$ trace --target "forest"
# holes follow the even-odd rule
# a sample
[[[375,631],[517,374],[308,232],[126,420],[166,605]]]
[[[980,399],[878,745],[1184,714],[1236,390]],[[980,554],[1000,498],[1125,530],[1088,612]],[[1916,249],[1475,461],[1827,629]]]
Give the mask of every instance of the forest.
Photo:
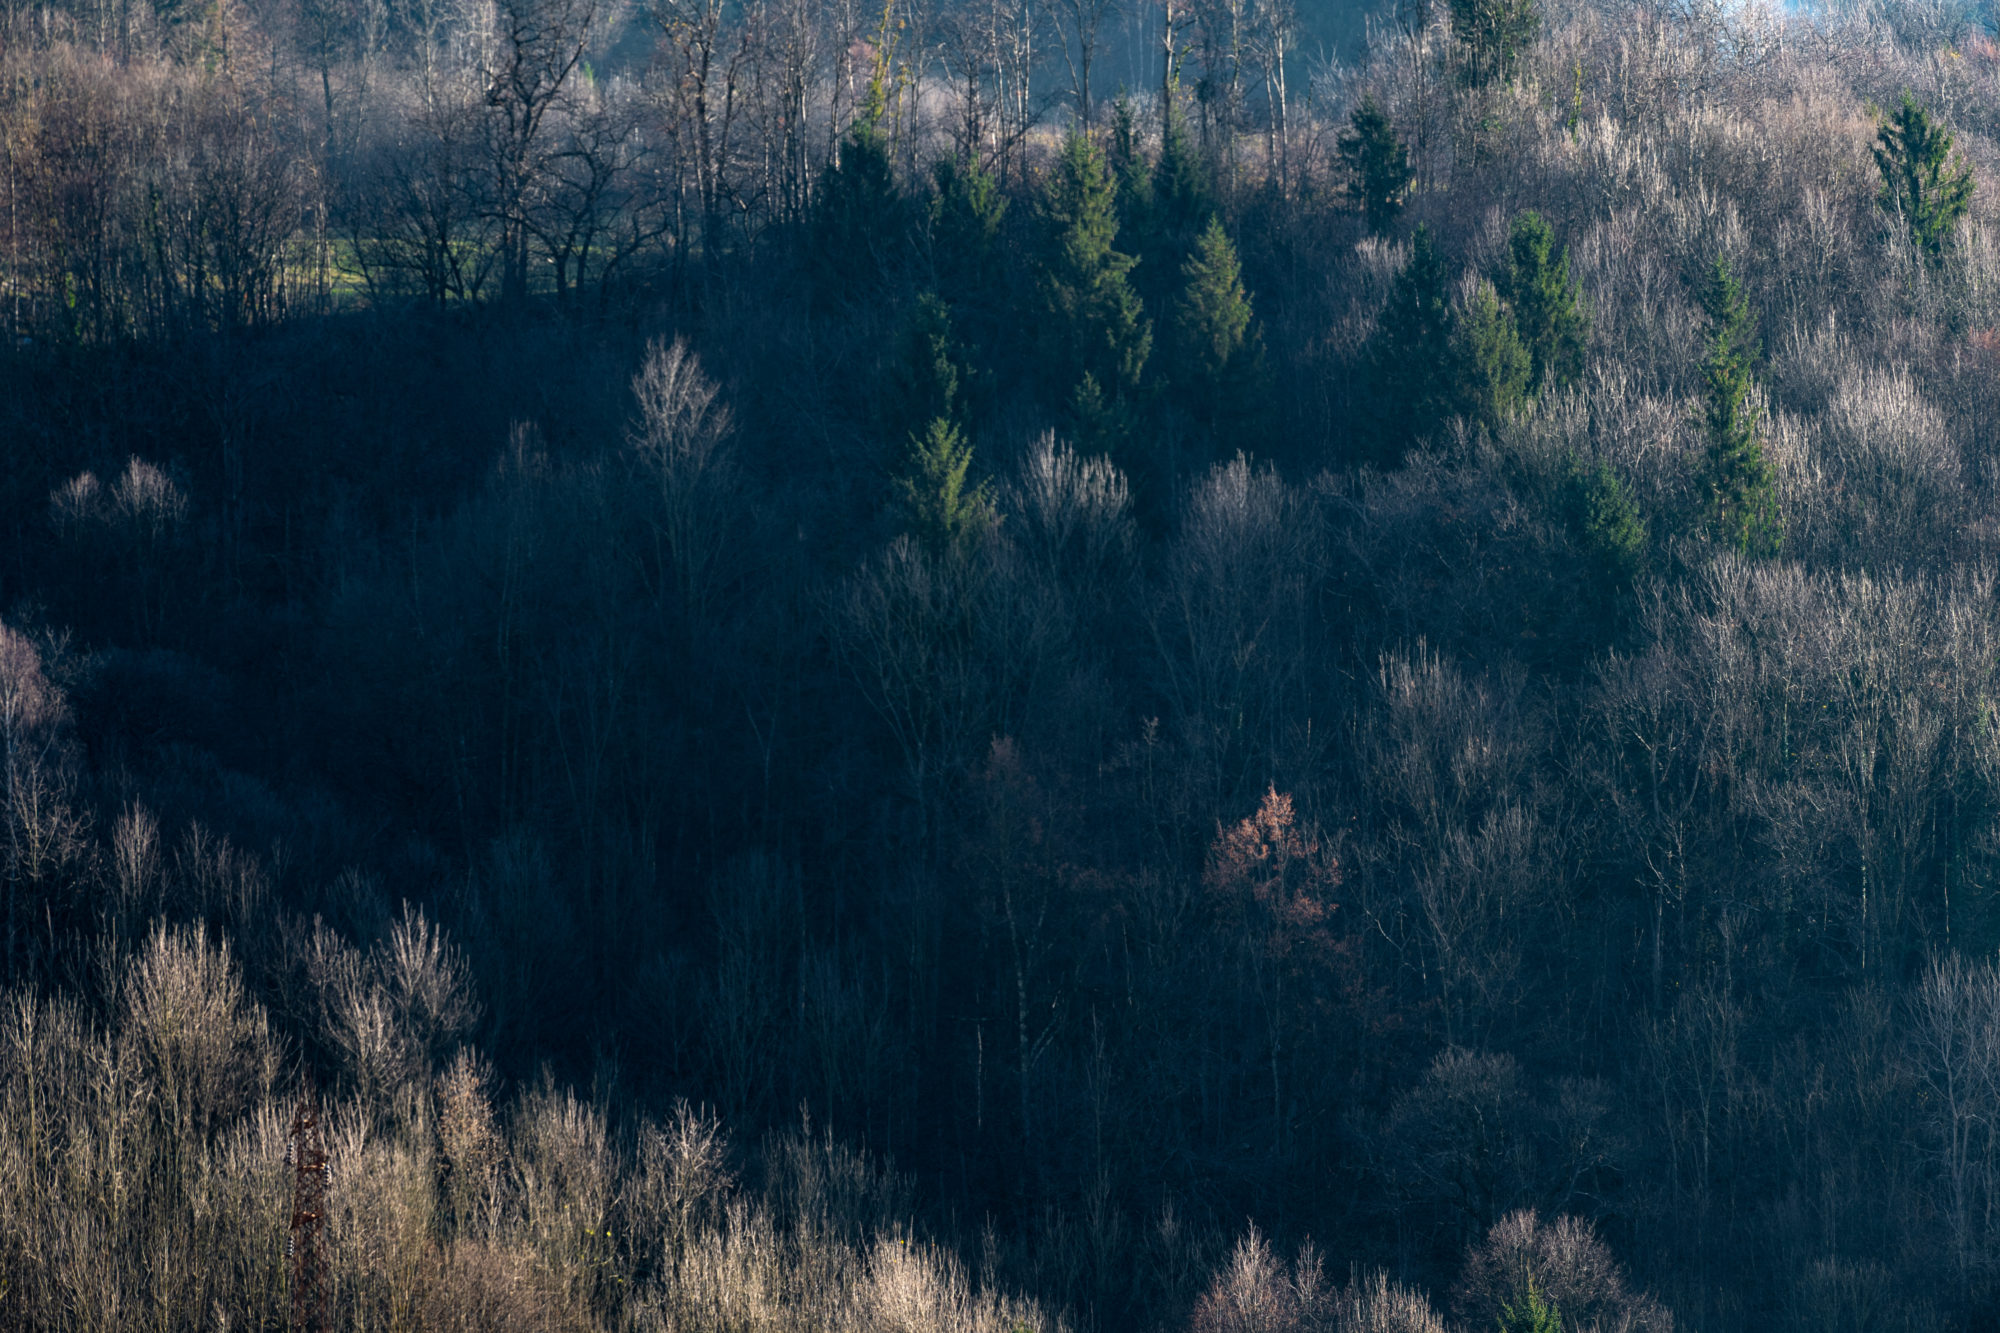
[[[1964,0],[704,0],[0,0],[0,1329],[964,1333],[1977,1333],[2000,1324],[2000,9]]]

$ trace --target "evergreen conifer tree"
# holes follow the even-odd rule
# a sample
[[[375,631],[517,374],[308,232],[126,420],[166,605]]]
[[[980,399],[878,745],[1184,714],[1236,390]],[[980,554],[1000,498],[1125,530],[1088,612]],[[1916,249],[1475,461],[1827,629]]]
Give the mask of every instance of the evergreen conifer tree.
[[[1453,360],[1458,382],[1457,411],[1470,423],[1492,431],[1507,417],[1518,411],[1528,396],[1533,361],[1516,330],[1513,314],[1501,301],[1492,283],[1480,280],[1463,308],[1453,313]]]
[[[961,160],[946,158],[937,162],[932,171],[937,193],[931,205],[931,242],[933,270],[939,292],[950,305],[985,304],[997,298],[1001,277],[1000,233],[1007,205],[995,177],[973,157]]]
[[[1169,319],[1178,292],[1181,267],[1217,210],[1204,174],[1200,153],[1187,132],[1184,116],[1177,106],[1167,111],[1158,160],[1144,174],[1144,195],[1123,204],[1122,212],[1129,228],[1125,235],[1140,261],[1134,281],[1148,311],[1161,320]]]
[[[1341,133],[1336,149],[1349,175],[1349,195],[1363,212],[1371,234],[1384,235],[1401,211],[1405,194],[1414,179],[1407,149],[1397,138],[1387,115],[1375,97],[1369,94],[1351,114],[1349,128]]]
[[[1524,1290],[1518,1293],[1515,1299],[1502,1306],[1498,1320],[1498,1333],[1561,1333],[1562,1327],[1560,1312],[1556,1304],[1544,1295],[1531,1275],[1526,1278]]]
[[[1431,433],[1456,410],[1458,394],[1454,374],[1453,318],[1447,271],[1428,227],[1420,225],[1412,238],[1410,258],[1398,276],[1380,318],[1367,360],[1370,396],[1373,400],[1373,442],[1380,461],[1394,461],[1413,440]]]
[[[1245,348],[1252,322],[1252,308],[1242,283],[1236,249],[1218,219],[1212,218],[1181,268],[1183,288],[1174,310],[1174,330],[1181,357],[1181,374],[1188,379],[1212,385],[1218,384]]]
[[[1198,425],[1216,435],[1244,434],[1262,414],[1258,391],[1262,380],[1262,343],[1243,282],[1234,245],[1218,219],[1212,219],[1181,268],[1182,288],[1174,303],[1172,328],[1175,359],[1170,375],[1173,400]]]
[[[1169,107],[1163,127],[1161,153],[1151,181],[1154,224],[1160,243],[1184,255],[1213,213],[1215,207],[1203,175],[1200,154],[1187,131],[1184,115],[1177,107]]]
[[[813,285],[821,308],[828,308],[878,286],[893,261],[895,247],[905,238],[902,199],[891,170],[887,142],[879,127],[886,107],[880,71],[870,83],[867,97],[834,162],[824,171],[812,221]]]
[[[1933,265],[1939,264],[1959,219],[1967,212],[1974,188],[1973,171],[1962,155],[1954,151],[1954,137],[1906,92],[1880,129],[1874,155],[1884,181],[1878,200],[1884,209],[1902,219],[1913,246]]]
[[[1703,370],[1707,393],[1704,417],[1707,441],[1704,477],[1709,528],[1719,541],[1748,555],[1774,554],[1782,540],[1782,520],[1777,506],[1774,470],[1764,452],[1759,408],[1755,400],[1753,367],[1758,355],[1755,321],[1740,286],[1724,260],[1716,260],[1703,301],[1712,325]]]
[[[888,426],[895,438],[922,431],[935,419],[942,419],[956,426],[964,424],[966,374],[954,334],[950,312],[944,301],[931,292],[920,297],[905,328],[891,392],[886,398]]]
[[[1533,360],[1532,387],[1536,393],[1573,383],[1581,373],[1590,320],[1587,304],[1569,270],[1567,250],[1556,252],[1552,228],[1540,214],[1530,211],[1516,217],[1511,230],[1507,260],[1495,277],[1496,287],[1513,312],[1515,325]]]
[[[1073,388],[1084,373],[1094,377],[1101,393],[1116,404],[1135,396],[1151,349],[1151,329],[1129,279],[1136,259],[1115,249],[1118,230],[1114,184],[1101,154],[1086,136],[1072,131],[1046,184],[1041,210],[1047,237],[1040,282],[1052,371]]]
[[[1572,462],[1569,481],[1571,520],[1579,538],[1596,565],[1608,590],[1628,588],[1644,566],[1648,530],[1627,485],[1609,464],[1601,460],[1591,469]]]
[[[1533,43],[1540,21],[1535,0],[1448,0],[1453,32],[1463,49],[1458,75],[1466,86],[1483,87],[1495,81],[1512,79],[1524,51]]]
[[[1152,200],[1152,169],[1142,150],[1134,107],[1128,96],[1121,92],[1113,104],[1110,164],[1116,181],[1118,201],[1123,225],[1134,235],[1140,235],[1150,223]]]
[[[912,435],[905,469],[896,481],[896,493],[912,533],[932,554],[941,558],[962,557],[978,544],[979,539],[998,521],[987,482],[971,482],[972,449],[957,426],[942,416],[931,421],[922,435]]]

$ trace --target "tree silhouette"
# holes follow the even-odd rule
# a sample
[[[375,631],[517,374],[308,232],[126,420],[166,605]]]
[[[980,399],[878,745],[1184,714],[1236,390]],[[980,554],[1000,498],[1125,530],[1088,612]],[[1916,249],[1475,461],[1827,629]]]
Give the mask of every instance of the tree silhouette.
[[[1399,141],[1385,111],[1371,93],[1351,114],[1349,128],[1341,133],[1338,143],[1338,153],[1349,175],[1349,195],[1362,210],[1371,234],[1384,235],[1402,209],[1403,199],[1413,179],[1407,148]]]
[[[1513,311],[1515,326],[1533,359],[1532,387],[1536,392],[1573,383],[1580,374],[1590,323],[1589,308],[1569,270],[1567,249],[1556,252],[1552,228],[1540,214],[1532,211],[1517,216],[1511,228],[1507,258],[1494,279],[1499,294]]]
[[[1951,134],[1906,92],[1880,129],[1873,153],[1884,182],[1878,200],[1884,209],[1902,220],[1912,245],[1933,265],[1940,263],[1958,221],[1968,209],[1975,185],[1972,169],[1961,154],[1956,152]]]
[[[1758,354],[1755,320],[1740,286],[1724,259],[1716,260],[1703,301],[1713,326],[1702,368],[1707,390],[1704,420],[1707,437],[1705,476],[1708,524],[1718,540],[1745,554],[1774,554],[1782,540],[1782,520],[1777,507],[1774,470],[1764,453],[1759,404],[1755,401],[1753,365]]]

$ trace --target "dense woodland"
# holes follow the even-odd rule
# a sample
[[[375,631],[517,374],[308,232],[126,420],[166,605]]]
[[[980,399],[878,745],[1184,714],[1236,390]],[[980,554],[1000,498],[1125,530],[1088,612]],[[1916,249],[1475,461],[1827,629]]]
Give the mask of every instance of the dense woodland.
[[[0,764],[0,1328],[292,1328],[287,1127],[302,1097],[327,1117],[333,1328],[1191,1333],[1994,1329],[2000,1283],[2000,14],[1939,0],[1780,10],[1717,0],[1407,0],[1365,15],[1306,0],[10,0],[0,11]]]

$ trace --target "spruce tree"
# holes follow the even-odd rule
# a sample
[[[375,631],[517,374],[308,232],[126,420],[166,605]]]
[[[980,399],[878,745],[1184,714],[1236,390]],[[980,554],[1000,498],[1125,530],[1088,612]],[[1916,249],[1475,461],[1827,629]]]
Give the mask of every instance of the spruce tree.
[[[1532,387],[1536,393],[1573,383],[1581,373],[1590,320],[1587,304],[1569,270],[1567,250],[1556,252],[1552,228],[1540,214],[1531,211],[1516,217],[1511,230],[1507,260],[1495,276],[1496,289],[1513,311],[1515,325],[1533,360]]]
[[[1517,1293],[1515,1299],[1502,1306],[1498,1319],[1498,1333],[1561,1333],[1562,1323],[1559,1308],[1541,1292],[1531,1274],[1526,1280],[1524,1290]]]
[[[1121,92],[1114,102],[1110,154],[1110,163],[1115,179],[1122,224],[1134,235],[1140,235],[1150,223],[1152,199],[1152,169],[1141,148],[1135,110],[1128,96]]]
[[[972,483],[970,478],[973,450],[958,427],[942,416],[931,421],[922,435],[912,435],[905,468],[896,481],[896,493],[912,534],[934,555],[943,558],[962,557],[975,547],[986,532],[998,521],[987,482]]]
[[[1134,280],[1147,309],[1160,319],[1169,318],[1176,297],[1181,267],[1217,209],[1207,184],[1199,151],[1187,132],[1184,118],[1179,108],[1170,108],[1165,118],[1159,159],[1144,176],[1145,195],[1122,208],[1130,229],[1126,234],[1140,261]]]
[[[939,160],[932,170],[937,192],[931,206],[931,245],[933,270],[939,293],[953,306],[990,303],[998,298],[1002,276],[1000,236],[1007,202],[995,177],[974,158]]]
[[[1513,314],[1501,301],[1491,282],[1478,281],[1467,303],[1453,315],[1453,366],[1457,381],[1456,409],[1469,423],[1490,430],[1520,409],[1527,397],[1532,373],[1532,357],[1516,330]]]
[[[1178,379],[1198,389],[1204,397],[1216,397],[1232,368],[1239,368],[1251,333],[1252,309],[1241,280],[1236,249],[1218,219],[1212,218],[1181,268],[1182,290],[1175,304],[1173,325],[1175,346],[1179,354]]]
[[[1262,414],[1257,400],[1264,356],[1233,245],[1219,220],[1211,220],[1180,269],[1180,294],[1174,298],[1172,398],[1190,418],[1211,432],[1239,435]]]
[[[823,173],[812,221],[813,281],[815,294],[823,310],[878,287],[894,259],[895,246],[904,238],[903,204],[890,165],[887,141],[880,127],[886,104],[879,72],[835,160]]]
[[[1574,531],[1591,560],[1606,591],[1628,588],[1643,568],[1648,537],[1646,526],[1628,486],[1611,466],[1602,460],[1589,469],[1572,460],[1569,478],[1569,517]]]
[[[1975,183],[1971,167],[1954,149],[1954,137],[1906,92],[1897,108],[1881,126],[1873,153],[1884,181],[1878,198],[1882,208],[1902,219],[1913,247],[1933,265],[1940,263],[1959,219],[1968,209]]]
[[[1533,43],[1540,21],[1535,0],[1449,0],[1452,29],[1463,50],[1459,66],[1459,79],[1469,87],[1483,87],[1495,81],[1511,80],[1518,68],[1521,55]]]
[[[920,297],[904,329],[890,393],[884,398],[886,424],[893,439],[920,432],[935,419],[943,419],[955,426],[963,425],[967,374],[957,344],[948,305],[933,293]]]
[[[1385,111],[1371,93],[1351,114],[1349,128],[1340,135],[1337,151],[1349,175],[1349,195],[1364,214],[1370,233],[1385,235],[1402,208],[1404,196],[1414,179],[1407,148],[1399,141]]]
[[[1039,282],[1051,371],[1071,389],[1084,373],[1093,376],[1105,397],[1121,403],[1135,396],[1151,349],[1151,329],[1129,279],[1136,260],[1114,248],[1118,232],[1114,184],[1101,154],[1086,136],[1072,131],[1045,186],[1042,209],[1046,241]]]
[[[1375,451],[1380,461],[1395,461],[1414,440],[1430,434],[1457,409],[1458,390],[1452,370],[1454,361],[1453,322],[1448,274],[1428,226],[1420,225],[1412,238],[1410,258],[1398,276],[1380,317],[1367,360]]]
[[[1160,157],[1152,176],[1153,223],[1160,243],[1184,254],[1214,212],[1215,205],[1204,177],[1199,151],[1188,134],[1183,113],[1171,106],[1164,121]]]
[[[1782,520],[1777,506],[1774,469],[1765,455],[1753,368],[1759,352],[1754,317],[1740,286],[1724,259],[1715,261],[1703,300],[1712,325],[1703,367],[1707,393],[1704,415],[1707,448],[1704,468],[1708,527],[1717,540],[1747,555],[1774,554],[1782,540]]]

